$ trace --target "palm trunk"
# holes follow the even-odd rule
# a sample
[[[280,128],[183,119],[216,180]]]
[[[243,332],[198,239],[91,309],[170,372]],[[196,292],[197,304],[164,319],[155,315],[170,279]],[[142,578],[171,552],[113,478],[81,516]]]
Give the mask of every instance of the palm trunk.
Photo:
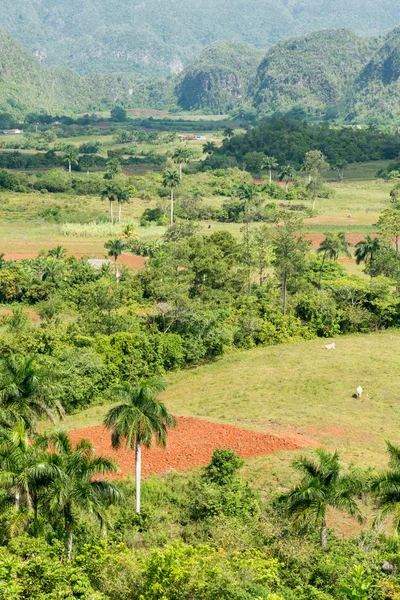
[[[283,309],[284,315],[286,315],[287,309],[287,276],[285,275],[283,279],[282,287],[283,303]]]
[[[324,522],[320,530],[320,544],[323,549],[326,549],[327,545],[327,530],[326,523]]]
[[[171,187],[171,198],[170,221],[170,225],[173,225],[174,219],[174,189],[175,188]]]
[[[136,460],[136,482],[135,480],[136,486],[136,513],[140,515],[141,509],[140,501],[141,499],[140,495],[141,493],[141,445],[138,440],[136,443],[135,462]]]
[[[15,494],[15,507],[16,511],[18,511],[20,507],[20,494],[18,490]]]
[[[317,198],[315,194],[314,194],[312,206],[312,210],[315,210],[316,200]]]
[[[70,561],[71,559],[72,550],[73,544],[73,537],[72,530],[69,526],[68,530],[68,534],[66,547],[67,551],[67,560]]]
[[[180,179],[182,179],[182,163],[179,163],[179,169]]]
[[[288,183],[289,184],[288,180],[286,180],[285,185],[286,194],[288,191],[288,187],[289,187]]]
[[[118,223],[121,223],[122,204],[120,201],[118,204]]]
[[[69,162],[69,172],[71,175],[72,171],[72,164],[73,163]]]
[[[269,182],[271,186],[272,183],[272,169],[270,169],[269,172]]]
[[[309,173],[308,176],[308,183],[311,183],[311,173]]]
[[[113,223],[113,204],[111,200],[110,202],[110,221],[112,225]]]
[[[118,284],[120,280],[120,275],[119,268],[117,260],[117,258],[115,258],[115,264],[116,280]]]

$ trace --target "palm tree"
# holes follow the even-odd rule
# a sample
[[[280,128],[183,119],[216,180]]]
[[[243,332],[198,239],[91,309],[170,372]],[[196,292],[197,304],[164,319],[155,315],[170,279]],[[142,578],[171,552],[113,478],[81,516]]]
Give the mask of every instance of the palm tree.
[[[358,242],[355,246],[355,253],[356,263],[359,264],[363,261],[367,265],[373,263],[376,252],[382,248],[384,244],[383,240],[380,238],[372,238],[368,234],[365,239]]]
[[[114,399],[123,402],[110,410],[104,421],[105,426],[110,429],[113,448],[120,448],[124,440],[126,450],[135,450],[136,478],[136,512],[140,515],[141,505],[140,501],[141,465],[141,446],[150,448],[154,439],[159,446],[166,447],[168,428],[174,427],[176,422],[163,403],[157,400],[155,395],[166,387],[161,380],[142,381],[135,385],[126,383],[114,393]]]
[[[118,211],[118,223],[121,223],[122,205],[128,203],[130,199],[130,195],[129,190],[125,189],[120,189],[120,190],[117,195]]]
[[[345,159],[341,159],[337,161],[334,167],[334,169],[338,171],[339,177],[339,178],[342,182],[344,179],[344,172],[348,165],[348,163]]]
[[[47,256],[52,257],[58,260],[60,260],[64,259],[67,251],[65,248],[60,245],[58,245],[58,246],[52,249],[51,249],[47,252]]]
[[[74,146],[69,146],[65,151],[63,157],[63,161],[68,164],[68,168],[70,175],[72,172],[72,164],[78,165],[78,149]]]
[[[377,500],[378,513],[374,523],[378,524],[389,516],[394,514],[394,530],[398,535],[400,531],[400,448],[387,441],[387,450],[389,454],[389,464],[390,470],[373,479],[370,485],[371,489]]]
[[[190,161],[191,155],[190,149],[182,147],[177,147],[179,148],[176,148],[172,156],[172,160],[173,159],[175,163],[179,165],[179,171],[180,179],[182,179],[182,164],[186,164]]]
[[[277,160],[273,157],[271,156],[267,156],[263,159],[261,168],[268,168],[269,172],[269,183],[271,186],[272,182],[272,170],[278,166]]]
[[[115,262],[116,278],[119,282],[120,276],[118,265],[118,261],[117,263],[119,257],[127,247],[127,244],[122,240],[118,238],[107,241],[104,246],[108,251],[108,256],[113,257]]]
[[[291,165],[287,165],[282,167],[281,167],[279,171],[279,177],[280,181],[285,181],[285,189],[288,193],[288,189],[289,181],[293,179],[296,173],[294,169]]]
[[[215,151],[217,148],[217,147],[216,143],[212,141],[207,141],[203,146],[203,153],[205,154],[212,155]]]
[[[74,447],[67,433],[59,431],[44,437],[42,443],[48,447],[48,465],[53,471],[54,475],[45,492],[42,502],[44,508],[49,516],[58,522],[61,516],[63,520],[63,526],[67,536],[67,557],[70,561],[73,544],[73,534],[78,521],[78,513],[85,512],[97,518],[103,528],[107,522],[105,510],[111,503],[121,500],[121,491],[111,482],[100,478],[101,475],[117,473],[118,466],[110,459],[97,455],[93,446],[87,440],[82,440]]]
[[[346,241],[345,233],[341,232],[336,234],[328,233],[324,233],[325,237],[317,250],[317,254],[322,254],[322,260],[319,279],[319,289],[321,286],[321,282],[323,269],[326,259],[337,261],[341,253],[342,254],[349,258],[351,257],[349,250],[350,243]]]
[[[119,202],[118,198],[119,198],[122,191],[120,187],[113,182],[109,182],[106,186],[101,193],[101,200],[108,199],[109,203],[110,211],[110,222],[112,223],[114,222],[113,215],[113,202]]]
[[[231,138],[235,135],[234,130],[230,127],[226,127],[223,133],[224,138],[230,139]]]
[[[300,483],[288,493],[282,495],[280,500],[285,506],[295,526],[303,527],[309,524],[319,528],[321,548],[327,548],[327,514],[330,507],[346,512],[355,517],[361,522],[362,517],[355,497],[361,493],[363,487],[361,481],[351,474],[343,474],[339,461],[339,456],[337,452],[332,454],[323,449],[317,449],[316,453],[319,460],[315,462],[303,457],[293,463],[294,468],[305,476]]]
[[[22,422],[28,431],[32,431],[39,419],[46,418],[54,422],[54,416],[64,417],[64,411],[61,405],[54,397],[52,386],[52,377],[45,369],[37,367],[33,357],[23,357],[15,355],[10,355],[2,359],[0,366],[0,423],[4,426],[13,426]]]
[[[171,199],[170,218],[170,223],[172,226],[174,219],[174,188],[180,184],[180,177],[178,171],[169,169],[164,171],[162,183],[165,188],[170,188]]]
[[[106,170],[105,179],[110,179],[112,180],[117,174],[121,173],[122,169],[120,161],[118,158],[111,158],[106,164]]]

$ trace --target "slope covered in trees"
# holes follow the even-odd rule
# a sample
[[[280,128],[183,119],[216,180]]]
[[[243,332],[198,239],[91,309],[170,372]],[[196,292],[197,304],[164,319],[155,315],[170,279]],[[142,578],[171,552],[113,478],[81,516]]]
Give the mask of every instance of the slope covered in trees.
[[[330,0],[267,0],[205,0],[197,2],[170,0],[167,10],[163,0],[112,0],[73,0],[61,3],[54,0],[3,0],[0,16],[0,27],[12,35],[49,65],[65,65],[84,73],[90,71],[137,71],[153,75],[178,72],[206,46],[215,41],[224,40],[246,42],[262,49],[282,39],[326,28],[347,27],[366,36],[384,33],[400,21],[400,5],[392,0],[382,0],[378,3],[371,0],[338,0],[333,8]]]
[[[258,66],[263,55],[262,51],[246,44],[222,42],[209,45],[184,71],[176,89],[179,104],[183,109],[190,110],[195,109],[210,110],[214,112],[225,112],[230,110],[247,96],[249,87],[255,77]]]

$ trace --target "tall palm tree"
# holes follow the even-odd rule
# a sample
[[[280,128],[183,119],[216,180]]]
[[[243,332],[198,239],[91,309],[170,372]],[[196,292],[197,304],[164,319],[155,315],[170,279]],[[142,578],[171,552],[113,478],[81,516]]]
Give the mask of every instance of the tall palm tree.
[[[174,221],[174,190],[180,183],[180,177],[178,171],[169,169],[164,170],[162,183],[165,188],[169,188],[170,190],[171,205],[170,208],[170,224],[172,225]]]
[[[364,240],[362,240],[355,245],[355,253],[356,263],[359,264],[364,261],[365,265],[373,263],[374,257],[377,251],[383,247],[384,243],[381,238],[373,238],[369,235],[367,235]]]
[[[279,177],[280,181],[285,181],[285,189],[287,193],[290,180],[292,180],[294,177],[296,173],[294,169],[291,165],[288,165],[281,167],[279,171]]]
[[[4,426],[12,426],[22,422],[28,431],[32,431],[39,419],[46,418],[54,422],[55,416],[64,417],[64,410],[54,396],[54,388],[51,375],[44,369],[36,366],[34,357],[23,357],[15,355],[9,355],[1,360],[0,365],[0,423]]]
[[[316,450],[318,463],[303,457],[293,463],[294,468],[303,474],[303,478],[299,484],[289,492],[282,495],[280,499],[283,503],[295,526],[302,527],[309,525],[319,528],[321,548],[327,548],[327,515],[330,508],[334,508],[346,512],[355,517],[361,522],[362,518],[358,505],[355,499],[362,491],[362,483],[354,476],[350,474],[343,474],[337,452],[332,454],[323,449]]]
[[[112,223],[114,222],[113,215],[113,202],[119,202],[118,198],[119,198],[122,190],[121,190],[120,186],[115,183],[111,181],[110,183],[107,183],[105,187],[101,193],[101,200],[107,199],[109,202],[110,222]]]
[[[52,257],[58,260],[61,260],[65,258],[67,252],[66,248],[65,248],[60,245],[59,245],[52,249],[51,249],[47,252],[47,256]]]
[[[57,523],[61,516],[67,537],[66,547],[68,560],[70,560],[73,546],[73,534],[77,524],[79,513],[86,512],[97,518],[103,528],[108,521],[104,510],[112,503],[120,501],[122,497],[119,488],[109,481],[99,477],[103,475],[116,473],[118,469],[117,465],[110,459],[97,455],[93,446],[86,440],[81,440],[75,447],[66,432],[59,431],[43,438],[42,444],[48,446],[48,465],[53,471],[54,475],[41,501],[44,509],[51,518]]]
[[[66,149],[63,155],[63,161],[68,164],[68,168],[70,175],[72,172],[72,164],[78,165],[78,150],[76,147],[72,146]]]
[[[212,141],[207,141],[203,146],[203,153],[205,154],[212,155],[215,151],[217,148],[217,147],[216,143]]]
[[[224,138],[231,139],[235,134],[234,130],[230,127],[226,127],[223,133]]]
[[[127,246],[126,242],[118,238],[107,241],[104,246],[108,251],[108,256],[113,257],[115,264],[116,278],[118,282],[120,278],[120,275],[118,265],[118,259],[121,254],[126,250]]]
[[[324,233],[325,237],[317,250],[317,254],[322,254],[322,259],[319,280],[319,289],[321,286],[321,282],[323,269],[326,259],[337,261],[341,253],[350,259],[351,255],[349,251],[350,243],[346,241],[345,233],[341,232],[336,234],[327,232],[329,233]]]
[[[391,515],[395,516],[393,525],[396,533],[399,534],[400,530],[400,448],[387,441],[387,450],[389,454],[389,465],[390,469],[384,473],[373,479],[370,485],[372,493],[376,496],[378,512],[374,523],[378,524]]]
[[[191,156],[191,153],[189,149],[184,147],[179,147],[174,150],[172,157],[172,158],[177,165],[179,165],[179,171],[180,179],[182,179],[182,168],[183,164],[187,164],[190,160]]]
[[[121,223],[122,205],[128,203],[130,199],[130,194],[128,189],[120,189],[120,190],[117,195],[118,211],[118,223]]]
[[[275,157],[270,156],[266,156],[265,159],[263,159],[261,168],[267,168],[269,171],[269,184],[272,184],[272,173],[273,169],[277,167],[278,163]]]
[[[176,423],[175,419],[167,410],[164,404],[156,399],[156,394],[166,387],[161,380],[142,381],[135,385],[126,383],[120,388],[114,392],[113,399],[122,401],[119,405],[111,409],[104,420],[105,426],[110,429],[113,448],[120,448],[124,440],[126,450],[135,450],[136,478],[136,512],[140,515],[141,505],[141,446],[150,448],[155,439],[158,446],[166,447],[168,428],[174,427]]]

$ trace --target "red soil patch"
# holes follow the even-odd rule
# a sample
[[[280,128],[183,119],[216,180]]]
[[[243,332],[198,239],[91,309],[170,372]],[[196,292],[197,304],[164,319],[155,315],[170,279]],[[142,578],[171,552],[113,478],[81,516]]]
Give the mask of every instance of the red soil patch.
[[[219,448],[224,449],[230,448],[243,458],[258,456],[269,454],[282,450],[295,450],[312,444],[298,436],[280,437],[251,431],[228,425],[214,423],[189,417],[179,417],[177,427],[168,433],[168,445],[166,449],[155,447],[149,450],[143,448],[143,461],[142,468],[144,477],[154,474],[163,474],[173,470],[180,471],[208,464],[215,449]],[[82,439],[88,439],[94,446],[99,454],[110,456],[119,464],[121,472],[112,478],[122,479],[134,471],[135,452],[122,449],[117,451],[111,448],[110,433],[102,426],[88,428],[71,431],[70,435],[73,442],[77,442]]]
[[[138,270],[142,269],[145,265],[147,260],[143,257],[135,255],[129,254],[122,254],[119,259],[119,262],[124,265],[126,265],[130,267],[134,270]]]

